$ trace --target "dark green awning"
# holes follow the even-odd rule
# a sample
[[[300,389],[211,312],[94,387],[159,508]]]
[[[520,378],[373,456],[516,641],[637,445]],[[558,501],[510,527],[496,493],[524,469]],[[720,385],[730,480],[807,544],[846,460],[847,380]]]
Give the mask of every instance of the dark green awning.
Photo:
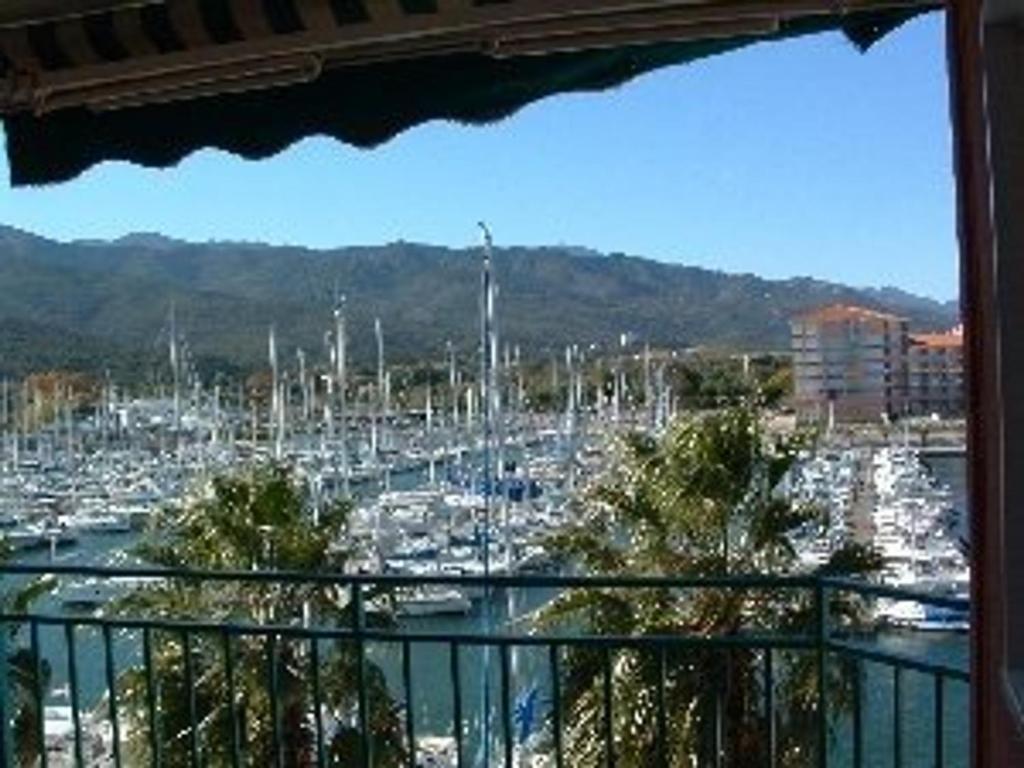
[[[168,166],[203,147],[214,147],[252,159],[268,156],[309,135],[326,135],[360,147],[372,147],[413,126],[433,119],[482,124],[502,119],[533,101],[558,93],[602,90],[661,67],[685,63],[757,42],[840,29],[861,49],[926,8],[919,5],[888,10],[863,11],[843,16],[816,15],[775,19],[771,29],[751,33],[714,35],[701,39],[559,52],[558,37],[544,37],[545,55],[496,54],[493,50],[424,51],[423,55],[385,56],[374,62],[373,49],[362,49],[358,61],[319,66],[308,72],[299,67],[293,79],[267,82],[264,88],[251,77],[265,59],[250,59],[246,87],[235,93],[228,77],[207,92],[200,77],[159,99],[132,102],[133,92],[116,95],[76,83],[81,103],[58,104],[59,88],[37,89],[20,103],[10,102],[4,119],[12,184],[19,185],[65,181],[103,160],[123,160],[154,167]],[[28,34],[35,59],[58,86],[66,73],[77,74],[73,55],[58,48],[69,36],[55,34]],[[83,37],[101,57],[99,73],[130,57],[129,43],[122,44],[114,33],[125,25],[112,23],[109,16],[104,25],[94,24]],[[230,44],[240,33],[238,20],[210,14],[203,16],[207,36]],[[206,7],[229,10],[240,3],[225,0]],[[399,0],[406,12],[420,0]],[[150,43],[160,31],[150,25]],[[8,75],[15,71],[8,55]],[[225,25],[217,37],[216,23]]]

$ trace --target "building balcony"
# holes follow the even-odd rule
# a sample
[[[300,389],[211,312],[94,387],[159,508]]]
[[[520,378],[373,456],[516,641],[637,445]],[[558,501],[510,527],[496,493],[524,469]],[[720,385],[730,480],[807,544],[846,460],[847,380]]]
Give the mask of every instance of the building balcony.
[[[212,572],[61,566],[6,565],[1,568],[7,586],[46,576],[58,584],[30,610],[8,606],[4,614],[3,715],[3,765],[37,765],[32,745],[47,744],[44,765],[497,766],[655,765],[778,766],[967,765],[967,701],[966,636],[941,630],[966,629],[967,601],[824,577],[727,576],[704,578],[591,578],[538,575],[480,578],[436,576],[358,576],[265,571]],[[593,599],[613,611],[665,603],[664,629],[656,632],[591,631],[543,618],[555,599]],[[727,602],[742,595],[746,607],[732,629],[674,625],[670,606],[700,601]],[[198,589],[224,589],[225,599],[259,601],[262,620],[198,614],[189,597]],[[146,602],[146,587],[171,584],[181,598],[175,609]],[[863,612],[867,622],[850,622],[850,605]]]

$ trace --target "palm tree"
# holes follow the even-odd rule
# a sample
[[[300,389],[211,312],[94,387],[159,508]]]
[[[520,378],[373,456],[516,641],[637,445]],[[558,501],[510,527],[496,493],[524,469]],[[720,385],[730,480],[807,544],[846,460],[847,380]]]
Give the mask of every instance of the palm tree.
[[[313,765],[317,747],[312,681],[314,660],[322,681],[320,710],[326,750],[346,764],[361,764],[358,682],[361,670],[369,701],[367,718],[373,766],[396,766],[404,756],[400,718],[381,671],[369,661],[363,664],[352,642],[319,641],[315,656],[310,642],[281,636],[270,639],[249,634],[195,633],[186,638],[180,633],[153,631],[152,644],[160,714],[157,738],[162,748],[163,766],[188,766],[194,744],[201,753],[204,765],[228,765],[235,742],[253,764],[272,765],[277,751],[288,768]],[[350,504],[337,502],[314,517],[307,495],[285,468],[264,467],[214,479],[202,494],[180,507],[162,512],[139,554],[145,562],[172,568],[243,570],[273,569],[317,573],[342,572],[351,554],[344,545]],[[172,579],[141,588],[115,606],[116,613],[177,620],[246,624],[348,626],[353,617],[349,591],[343,587],[308,584],[206,582]],[[127,748],[140,765],[149,761],[147,683],[144,667],[133,668],[121,677],[120,688],[130,726]]]
[[[3,630],[7,632],[6,645],[8,652],[6,659],[8,692],[13,714],[11,726],[15,746],[13,758],[16,765],[25,767],[35,765],[44,746],[39,740],[40,726],[44,713],[40,707],[37,691],[44,696],[51,686],[52,669],[48,660],[38,657],[31,648],[20,645],[20,626],[10,624]],[[34,579],[0,595],[0,610],[9,614],[24,614],[37,599],[54,588],[57,582],[53,577],[47,576]],[[6,560],[11,551],[0,543],[0,560]]]
[[[792,533],[818,521],[819,510],[793,505],[779,490],[808,436],[769,434],[759,407],[742,404],[678,421],[661,438],[632,434],[622,440],[621,459],[583,496],[575,522],[553,538],[554,549],[589,575],[718,576],[728,574],[791,574],[798,568]],[[611,661],[614,700],[612,724],[616,762],[621,766],[672,765],[706,764],[724,742],[732,765],[751,765],[767,753],[768,731],[764,714],[764,651],[751,648],[673,651],[664,660],[654,651],[619,651]],[[594,634],[719,636],[772,632],[812,633],[816,618],[813,597],[796,591],[755,589],[705,589],[685,592],[662,588],[627,591],[586,589],[568,590],[536,615],[544,627],[568,626]],[[605,659],[604,651],[580,647],[567,656],[562,718],[568,765],[595,766],[604,759],[603,723]],[[815,660],[808,654],[776,652],[779,701],[788,703],[776,722],[781,765],[806,765],[814,753],[817,704]],[[849,545],[835,553],[823,569],[838,574],[866,573],[878,567],[877,557],[858,545]],[[829,665],[830,701],[842,706],[850,696],[850,671]],[[834,621],[852,624],[860,618],[860,605],[852,599],[832,596],[829,607]],[[658,687],[663,668],[668,729],[664,756],[658,755]]]

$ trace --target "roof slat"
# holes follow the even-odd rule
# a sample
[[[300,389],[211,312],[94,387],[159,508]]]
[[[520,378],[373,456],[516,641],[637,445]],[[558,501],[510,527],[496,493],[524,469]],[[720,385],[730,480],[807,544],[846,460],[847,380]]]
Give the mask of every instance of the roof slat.
[[[165,0],[5,0],[0,6],[0,27],[22,26],[47,21],[53,21],[78,17],[94,13],[114,11],[137,7],[148,4],[160,4]]]
[[[181,74],[184,83],[193,82],[201,69],[208,66],[212,74],[230,64],[237,72],[248,61],[259,67],[267,57],[316,56],[327,67],[445,54],[457,51],[483,51],[501,57],[606,48],[650,42],[772,34],[781,20],[802,16],[829,15],[835,11],[835,0],[536,0],[516,0],[496,5],[441,5],[435,14],[405,13],[399,0],[374,0],[370,19],[352,24],[338,22],[337,0],[287,0],[288,13],[278,0],[273,3],[238,0],[223,7],[233,14],[252,6],[284,16],[268,18],[266,28],[279,28],[292,13],[300,14],[287,28],[300,27],[290,34],[270,34],[216,43],[195,0],[172,0],[164,6],[143,8],[147,23],[138,25],[148,37],[141,44],[128,40],[115,41],[125,50],[162,49],[161,55],[144,55],[117,62],[103,61],[90,46],[80,19],[31,28],[40,67],[30,74],[31,89],[10,87],[6,98],[0,91],[0,113],[29,108],[43,112],[89,103],[88,97],[101,82],[127,90],[134,84]],[[920,6],[933,0],[845,0],[849,12],[878,7]],[[166,35],[154,39],[152,22],[163,18]],[[119,20],[111,26],[117,33],[130,32],[133,26]],[[239,33],[253,34],[253,24],[239,24]],[[236,93],[244,79],[231,77],[231,90]],[[173,47],[161,42],[168,33],[174,37]],[[260,70],[259,87],[266,87],[265,71]],[[114,14],[135,16],[141,11],[133,9]],[[334,24],[325,4],[334,3]],[[55,38],[40,34],[52,26]]]

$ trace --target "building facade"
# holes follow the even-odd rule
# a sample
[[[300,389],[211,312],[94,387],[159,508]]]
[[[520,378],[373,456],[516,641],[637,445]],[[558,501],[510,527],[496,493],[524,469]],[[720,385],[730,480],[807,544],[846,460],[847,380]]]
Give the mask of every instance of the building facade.
[[[961,416],[964,412],[963,359],[963,338],[962,329],[958,327],[944,333],[910,334],[908,369],[909,388],[908,399],[910,413],[917,415],[948,417]]]
[[[836,304],[800,314],[791,320],[795,406],[801,418],[811,420],[871,421],[903,415],[907,409],[909,329],[905,318],[860,307]]]
[[[874,421],[912,415],[957,416],[963,412],[962,333],[956,329],[944,333],[910,334],[907,318],[857,306],[835,304],[800,314],[791,320],[794,379],[794,403],[800,418],[807,420]]]

